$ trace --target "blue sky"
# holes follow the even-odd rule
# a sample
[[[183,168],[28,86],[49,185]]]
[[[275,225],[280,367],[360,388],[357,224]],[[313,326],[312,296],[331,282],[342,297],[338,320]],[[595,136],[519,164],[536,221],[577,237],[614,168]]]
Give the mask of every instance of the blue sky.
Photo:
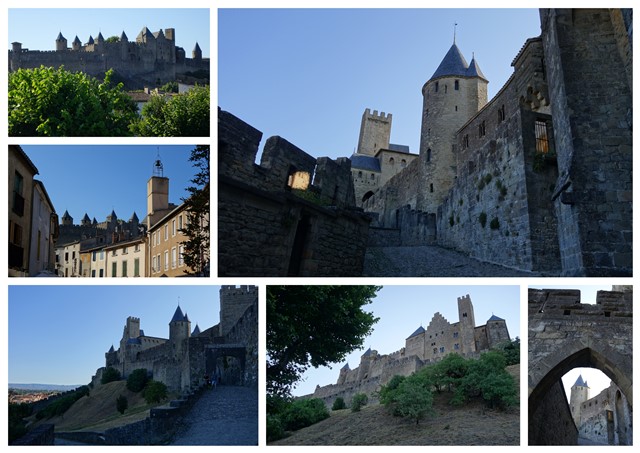
[[[85,44],[91,35],[95,39],[100,31],[105,39],[111,36],[119,36],[124,31],[130,41],[134,41],[144,26],[156,33],[159,29],[174,28],[177,45],[185,49],[186,54],[190,59],[192,51],[197,41],[202,51],[203,57],[210,57],[210,15],[208,9],[198,8],[170,9],[163,8],[99,9],[60,8],[56,9],[16,9],[9,9],[9,34],[8,47],[13,41],[21,42],[23,47],[32,50],[55,50],[55,40],[60,32],[66,38],[69,48],[76,35]],[[130,4],[140,6],[139,2]]]
[[[393,114],[391,143],[410,145],[411,152],[418,153],[422,103],[421,88],[434,72],[453,43],[454,26],[456,22],[456,43],[468,62],[474,57],[488,80],[490,98],[503,86],[513,71],[511,63],[527,39],[541,34],[538,9],[220,9],[218,13],[218,105],[263,132],[263,141],[271,135],[280,135],[313,156],[350,156],[356,147],[362,113],[368,108]]]
[[[457,298],[469,294],[474,308],[476,325],[484,325],[493,314],[506,320],[511,338],[520,337],[520,287],[516,285],[500,286],[461,285],[451,286],[425,286],[385,285],[371,304],[363,307],[364,311],[371,312],[380,319],[373,327],[374,331],[364,342],[364,348],[350,354],[346,360],[352,370],[359,365],[361,355],[370,347],[380,354],[387,354],[397,351],[405,346],[405,340],[421,325],[426,328],[436,312],[440,313],[451,323],[459,322]],[[294,396],[312,393],[317,385],[335,384],[344,361],[331,367],[312,368],[305,373],[304,378],[293,392]]]
[[[119,219],[128,220],[135,211],[141,221],[147,213],[147,181],[152,176],[153,166],[159,152],[164,170],[164,176],[169,178],[169,201],[180,205],[181,198],[189,196],[185,188],[191,185],[195,170],[188,158],[194,145],[20,145],[38,169],[40,173],[35,177],[43,182],[60,218],[66,209],[74,219],[74,223],[79,224],[86,211],[91,219],[95,217],[98,222],[103,221],[114,210]]]
[[[104,355],[113,343],[116,350],[128,316],[140,317],[140,326],[146,335],[169,338],[169,323],[179,303],[182,311],[186,312],[194,329],[196,322],[202,330],[219,323],[219,287],[209,286],[164,285],[88,286],[73,285],[31,286],[9,286],[8,327],[8,383],[88,384],[96,369],[104,365]]]

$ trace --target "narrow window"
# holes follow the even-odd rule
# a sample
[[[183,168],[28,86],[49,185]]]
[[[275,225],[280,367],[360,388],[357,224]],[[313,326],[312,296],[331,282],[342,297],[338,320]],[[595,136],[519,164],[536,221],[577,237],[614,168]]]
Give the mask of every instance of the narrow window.
[[[134,261],[134,277],[140,277],[140,271],[139,273],[140,265],[140,260],[139,258],[135,258]]]
[[[433,91],[438,92],[439,86],[439,82],[436,82],[435,85],[435,90]]]
[[[456,91],[459,90],[459,80],[455,80],[454,84],[454,88]]]
[[[456,104],[455,109],[456,113],[458,111],[458,107]]]
[[[114,262],[112,264],[112,277],[117,277],[117,264],[118,263]]]
[[[431,152],[432,154],[430,147],[427,151],[427,162],[430,162],[431,160]]]
[[[430,192],[433,193],[434,189],[433,184],[432,182],[430,185]]]
[[[547,126],[545,121],[540,120],[536,120],[535,125],[536,149],[536,153],[542,153],[546,154],[549,150],[549,143],[547,131]]]
[[[449,87],[445,84],[444,88],[444,92],[447,93],[447,88]]]
[[[395,158],[391,157],[389,159],[389,164],[393,166],[394,164],[394,159]]]
[[[122,263],[122,277],[127,277],[127,260],[124,260]]]
[[[375,179],[375,173],[374,175],[372,172],[371,177],[370,179],[373,180]]]

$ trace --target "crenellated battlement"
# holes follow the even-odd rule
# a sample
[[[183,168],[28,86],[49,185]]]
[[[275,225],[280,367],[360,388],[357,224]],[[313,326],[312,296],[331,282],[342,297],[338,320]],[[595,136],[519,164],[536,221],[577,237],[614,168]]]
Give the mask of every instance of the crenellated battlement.
[[[363,117],[366,117],[372,119],[386,121],[391,121],[392,117],[392,114],[390,113],[385,114],[385,112],[380,112],[379,115],[377,110],[373,110],[373,114],[369,108],[366,108]]]

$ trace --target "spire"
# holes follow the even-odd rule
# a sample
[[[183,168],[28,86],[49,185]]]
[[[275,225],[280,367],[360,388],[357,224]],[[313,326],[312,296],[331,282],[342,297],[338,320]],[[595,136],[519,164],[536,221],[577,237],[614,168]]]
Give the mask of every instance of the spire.
[[[185,321],[185,317],[179,305],[178,306],[171,320],[171,322],[181,322]]]
[[[199,327],[197,323],[196,324],[196,325],[191,335],[191,336],[195,336],[200,335],[201,332]]]
[[[456,28],[458,24],[456,23],[454,23],[454,28],[453,41],[454,46],[456,42]]]
[[[475,59],[474,55],[467,71],[466,75],[470,77],[478,77],[487,80],[487,79],[482,72],[479,67]]]
[[[430,79],[431,80],[445,76],[465,76],[468,68],[469,67],[464,57],[455,43],[451,47],[434,73]]]
[[[575,383],[574,386],[587,387],[588,387],[587,383],[585,382],[580,374]]]
[[[123,29],[123,31],[120,38],[121,41],[128,41],[128,38],[124,31]]]
[[[59,34],[56,39],[56,41],[61,41],[65,40],[65,39],[61,33],[60,31]]]
[[[194,52],[201,52],[201,49],[197,41],[194,48]]]

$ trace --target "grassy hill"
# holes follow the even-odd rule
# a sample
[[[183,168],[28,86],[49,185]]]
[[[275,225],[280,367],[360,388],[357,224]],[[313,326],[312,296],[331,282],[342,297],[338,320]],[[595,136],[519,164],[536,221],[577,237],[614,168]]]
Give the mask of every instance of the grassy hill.
[[[81,397],[64,415],[44,420],[36,423],[55,423],[55,431],[98,431],[115,426],[119,426],[146,418],[149,414],[149,409],[157,405],[150,405],[146,403],[141,393],[133,393],[126,388],[126,381],[116,381],[91,389],[89,396]],[[128,400],[128,408],[122,416],[116,409],[116,398],[123,394]]]
[[[366,406],[359,412],[352,413],[349,409],[331,412],[331,417],[316,424],[295,432],[290,437],[268,444],[272,445],[463,445],[520,445],[520,411],[518,407],[502,412],[485,409],[483,403],[478,401],[466,406],[457,408],[448,404],[451,395],[443,394],[436,394],[434,400],[435,415],[424,420],[418,425],[411,421],[389,415],[385,408],[379,405]],[[507,368],[519,385],[519,364]]]

